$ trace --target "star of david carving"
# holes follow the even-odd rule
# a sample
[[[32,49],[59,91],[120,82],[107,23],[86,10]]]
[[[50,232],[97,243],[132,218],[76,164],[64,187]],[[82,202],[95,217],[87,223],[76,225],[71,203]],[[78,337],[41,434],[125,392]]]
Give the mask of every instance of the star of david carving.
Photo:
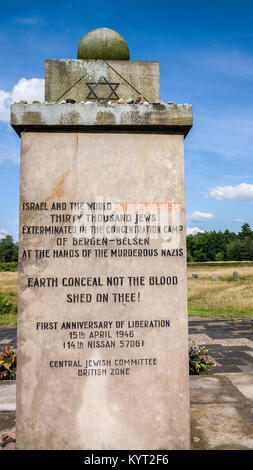
[[[105,77],[101,77],[97,83],[86,83],[86,84],[90,91],[86,98],[87,99],[97,101],[101,103],[104,103],[110,100],[118,100],[119,96],[117,95],[116,90],[120,84],[121,83],[111,83],[107,81]],[[104,91],[103,96],[98,96],[98,90],[102,91],[101,86],[103,90]]]

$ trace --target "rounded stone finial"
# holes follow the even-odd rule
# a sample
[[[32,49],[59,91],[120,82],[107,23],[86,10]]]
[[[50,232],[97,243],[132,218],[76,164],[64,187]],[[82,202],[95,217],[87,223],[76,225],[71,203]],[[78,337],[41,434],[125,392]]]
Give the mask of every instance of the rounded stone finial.
[[[78,49],[77,58],[86,60],[91,59],[118,60],[129,60],[130,56],[129,51],[127,44],[121,35],[115,31],[107,28],[98,28],[87,33],[80,41]]]

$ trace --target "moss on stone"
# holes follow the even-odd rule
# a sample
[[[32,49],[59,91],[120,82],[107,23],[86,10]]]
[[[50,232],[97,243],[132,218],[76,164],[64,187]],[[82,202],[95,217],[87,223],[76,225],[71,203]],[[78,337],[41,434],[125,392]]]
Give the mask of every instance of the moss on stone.
[[[26,111],[23,116],[24,122],[29,122],[29,124],[40,125],[44,124],[44,122],[42,119],[41,114],[40,112],[32,111]]]
[[[115,117],[113,113],[107,112],[106,113],[102,112],[98,112],[96,115],[96,124],[99,125],[105,125],[106,122],[106,125],[115,125],[116,123]]]
[[[92,59],[115,60],[129,60],[130,56],[129,51],[127,44],[120,34],[110,29],[106,28],[98,28],[86,34],[81,40],[79,44],[77,56],[78,59],[85,59],[83,60]]]

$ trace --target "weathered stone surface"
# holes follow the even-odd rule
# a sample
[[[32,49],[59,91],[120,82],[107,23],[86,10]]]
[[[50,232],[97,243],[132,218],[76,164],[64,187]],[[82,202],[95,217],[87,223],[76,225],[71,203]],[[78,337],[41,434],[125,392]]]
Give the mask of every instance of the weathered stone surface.
[[[19,449],[184,449],[189,448],[189,374],[188,367],[185,220],[184,173],[184,136],[142,133],[107,133],[49,132],[22,132],[20,223],[19,312],[18,343],[19,356],[17,380],[17,445]],[[176,232],[155,236],[136,233],[137,246],[132,246],[130,234],[99,232],[99,239],[105,236],[108,246],[74,245],[73,234],[45,233],[43,227],[54,227],[58,230],[75,225],[58,217],[73,214],[69,203],[102,201],[106,203],[111,202],[117,206],[116,214],[135,216],[134,205],[142,204],[141,214],[146,214],[149,206],[156,219],[151,223],[134,223],[132,227],[159,227],[157,208],[165,208],[163,227],[174,227]],[[62,279],[84,278],[101,279],[102,286],[65,287]],[[111,322],[109,327],[96,328],[94,322]],[[84,295],[84,302],[73,302],[74,294]],[[112,337],[90,337],[93,332],[108,334]],[[52,203],[67,204],[65,208],[53,209]],[[92,222],[95,227],[108,227],[108,223]],[[66,322],[77,322],[69,329],[63,328]],[[42,203],[35,209],[29,204],[33,201]],[[114,286],[107,286],[111,277],[116,280]],[[111,347],[102,347],[102,341],[108,341]],[[80,252],[70,258],[70,250]],[[130,286],[130,278],[140,283]],[[66,250],[64,257],[59,255],[60,250]],[[100,256],[96,256],[95,249],[100,249]],[[142,244],[144,238],[148,239],[148,244]]]
[[[142,95],[149,102],[160,100],[159,62],[138,61],[116,60],[64,60],[46,60],[45,65],[45,101],[59,101],[63,99],[72,98],[78,102],[90,100],[96,102],[100,99],[102,102],[112,100],[116,101],[122,96],[125,100],[132,98],[136,99],[138,95]]]
[[[192,126],[192,106],[188,104],[176,105],[172,106],[166,105],[147,105],[147,106],[131,104],[97,104],[93,103],[77,104],[66,104],[62,103],[57,105],[44,104],[14,105],[11,106],[11,123],[13,127],[19,135],[23,129],[55,129],[72,127],[78,129],[93,127],[98,128],[129,129],[148,129],[151,131],[157,131],[161,130],[170,133],[182,134],[186,136]]]

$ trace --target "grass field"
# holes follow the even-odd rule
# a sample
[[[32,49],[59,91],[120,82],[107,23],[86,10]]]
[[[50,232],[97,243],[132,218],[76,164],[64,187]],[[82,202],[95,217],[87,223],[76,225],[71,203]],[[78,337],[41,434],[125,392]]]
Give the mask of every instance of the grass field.
[[[188,297],[189,315],[211,316],[242,317],[253,316],[253,265],[250,263],[227,263],[208,263],[198,264],[194,266],[188,266]],[[239,280],[233,280],[233,272],[238,271],[239,276]],[[218,276],[217,280],[212,280],[211,277],[214,273]],[[198,279],[192,279],[192,273],[198,274]]]
[[[16,272],[0,272],[0,291],[7,295],[10,299],[13,304],[13,305],[17,305],[17,287],[18,273]],[[16,325],[17,321],[17,315],[16,313],[4,314],[4,315],[0,313],[0,327],[2,323],[3,324],[12,324]]]
[[[199,263],[188,266],[188,297],[189,315],[193,315],[213,317],[217,316],[222,317],[234,318],[239,317],[253,317],[253,263]],[[0,289],[4,294],[8,295],[13,305],[17,305],[17,272],[0,272]],[[15,325],[17,321],[17,317],[16,313],[4,314],[0,314],[0,326],[4,324],[11,324]],[[233,280],[233,271],[239,272],[239,280]],[[214,274],[218,276],[217,280],[212,280],[210,276]],[[198,279],[193,279],[191,274],[198,274]]]

